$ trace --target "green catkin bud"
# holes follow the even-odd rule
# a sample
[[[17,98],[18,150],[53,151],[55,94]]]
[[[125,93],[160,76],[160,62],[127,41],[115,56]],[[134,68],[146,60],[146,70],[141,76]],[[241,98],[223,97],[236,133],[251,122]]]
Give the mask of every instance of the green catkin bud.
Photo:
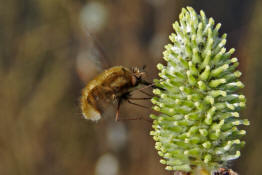
[[[198,77],[202,80],[205,81],[208,79],[210,72],[210,66],[208,65],[204,68],[206,69],[202,72],[204,73],[200,73],[202,74]]]
[[[153,120],[152,130],[150,134],[156,142],[155,146],[161,159],[160,162],[166,165],[166,170],[174,171],[195,172],[195,168],[197,167],[210,173],[214,170],[225,165],[227,161],[239,158],[240,154],[239,150],[245,143],[239,139],[246,134],[245,130],[238,130],[238,125],[249,125],[249,121],[240,118],[239,112],[245,105],[245,95],[238,94],[237,90],[244,87],[243,83],[239,79],[241,72],[236,69],[239,64],[237,58],[230,58],[236,49],[230,49],[229,51],[225,48],[227,35],[223,34],[220,38],[219,31],[221,24],[215,24],[213,17],[208,19],[202,10],[199,16],[192,7],[183,8],[178,21],[173,24],[175,32],[170,35],[171,44],[167,44],[163,53],[166,65],[160,64],[156,65],[159,71],[160,80],[153,80],[159,88],[155,88],[152,92],[156,95],[151,100],[154,105],[153,109],[159,113],[158,115],[152,114],[150,116]]]

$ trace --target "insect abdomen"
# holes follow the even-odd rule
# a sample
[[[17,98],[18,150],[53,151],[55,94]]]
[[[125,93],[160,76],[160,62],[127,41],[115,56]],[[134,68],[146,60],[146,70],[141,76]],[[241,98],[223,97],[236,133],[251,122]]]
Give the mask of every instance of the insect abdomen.
[[[132,86],[131,79],[132,73],[127,69],[121,66],[116,66],[104,71],[98,76],[87,84],[87,86],[83,89],[81,101],[81,106],[83,114],[86,119],[97,120],[101,118],[102,109],[101,104],[105,103],[106,102],[111,102],[119,98],[124,94],[128,92],[129,88],[133,87]]]
[[[101,117],[101,115],[99,111],[97,110],[92,101],[94,100],[92,99],[91,99],[84,95],[82,95],[81,100],[81,105],[82,113],[85,119],[89,119],[95,121],[99,120]]]

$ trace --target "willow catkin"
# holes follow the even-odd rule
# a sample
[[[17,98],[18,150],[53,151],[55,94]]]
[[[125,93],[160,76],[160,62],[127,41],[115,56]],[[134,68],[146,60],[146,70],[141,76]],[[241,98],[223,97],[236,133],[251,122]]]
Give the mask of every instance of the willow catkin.
[[[153,131],[150,133],[156,142],[155,147],[162,158],[160,162],[166,165],[166,170],[172,170],[188,172],[193,171],[196,167],[200,167],[210,172],[215,169],[222,167],[229,161],[240,157],[240,148],[246,143],[239,139],[246,134],[245,130],[238,129],[238,125],[249,125],[249,121],[245,119],[240,118],[239,112],[245,105],[246,100],[244,95],[237,92],[239,89],[245,87],[239,79],[241,72],[236,69],[239,63],[237,58],[230,58],[236,49],[232,49],[227,50],[225,47],[227,34],[219,35],[220,23],[215,25],[213,18],[208,19],[203,11],[200,11],[200,15],[195,12],[193,8],[189,7],[183,9],[179,16],[179,22],[176,21],[173,25],[174,31],[169,37],[172,43],[165,46],[163,57],[167,65],[158,64],[159,78],[154,81],[160,87],[153,90],[155,97],[152,98],[153,108],[159,115],[152,114],[153,124]]]

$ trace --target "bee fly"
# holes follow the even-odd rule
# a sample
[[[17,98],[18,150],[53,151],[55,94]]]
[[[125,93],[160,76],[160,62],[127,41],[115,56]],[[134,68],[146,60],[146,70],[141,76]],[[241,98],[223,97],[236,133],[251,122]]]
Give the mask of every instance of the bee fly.
[[[131,98],[129,94],[135,90],[138,90],[148,95],[151,95],[147,93],[138,88],[139,85],[147,85],[143,88],[146,88],[154,85],[147,82],[143,79],[144,72],[139,70],[138,68],[134,68],[131,70],[125,67],[121,66],[116,66],[105,70],[99,75],[89,82],[83,90],[81,100],[81,107],[84,118],[96,121],[100,119],[103,111],[103,104],[110,102],[117,102],[117,109],[115,117],[115,121],[119,121],[119,110],[122,100],[127,100],[129,103],[143,107],[142,105],[137,104],[130,101]],[[142,99],[151,99],[149,98],[132,98],[137,100]],[[142,118],[129,118],[132,119],[144,119]]]

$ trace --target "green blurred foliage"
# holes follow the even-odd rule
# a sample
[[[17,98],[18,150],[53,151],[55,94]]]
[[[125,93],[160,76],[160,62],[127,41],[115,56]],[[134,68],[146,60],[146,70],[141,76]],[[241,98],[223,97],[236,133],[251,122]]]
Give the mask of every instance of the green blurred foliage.
[[[239,170],[240,174],[261,174],[262,170],[258,160],[261,154],[261,136],[256,135],[261,131],[261,91],[260,68],[262,64],[259,58],[259,51],[262,45],[260,38],[262,25],[261,2],[257,0],[247,2],[242,0],[209,2],[205,1],[138,0],[128,1],[118,0],[102,1],[96,1],[104,7],[106,17],[103,25],[90,31],[94,35],[93,39],[87,36],[86,29],[91,30],[88,26],[83,26],[80,16],[85,8],[90,2],[82,0],[70,0],[66,1],[54,0],[9,0],[0,2],[0,174],[21,175],[47,174],[66,175],[78,174],[97,175],[97,163],[102,155],[109,153],[115,157],[118,163],[118,175],[148,174],[153,175],[168,174],[160,164],[152,139],[149,135],[150,125],[141,121],[134,121],[115,123],[113,119],[114,112],[109,113],[105,118],[97,123],[88,122],[82,119],[79,104],[79,97],[86,82],[94,76],[95,64],[90,64],[99,58],[102,66],[105,62],[112,64],[106,66],[121,65],[129,67],[147,65],[147,79],[151,80],[157,76],[155,66],[161,59],[161,53],[171,30],[171,23],[177,19],[180,9],[186,5],[190,5],[199,10],[204,9],[207,15],[222,23],[222,32],[227,32],[229,36],[229,47],[236,47],[238,56],[242,64],[240,68],[244,71],[245,91],[248,100],[248,104],[245,118],[249,118],[252,124],[248,131],[247,138],[247,145],[240,160],[233,162],[235,170]],[[85,58],[86,51],[94,50],[92,46],[94,37],[107,55],[103,60],[101,55],[86,57],[87,65],[78,60],[80,55]],[[148,116],[150,110],[139,109],[126,104],[121,110],[121,115],[129,117],[140,115]],[[115,135],[114,132],[124,132],[122,136]],[[114,137],[119,138],[124,137],[122,141],[114,140]],[[145,105],[151,104],[145,101]]]

